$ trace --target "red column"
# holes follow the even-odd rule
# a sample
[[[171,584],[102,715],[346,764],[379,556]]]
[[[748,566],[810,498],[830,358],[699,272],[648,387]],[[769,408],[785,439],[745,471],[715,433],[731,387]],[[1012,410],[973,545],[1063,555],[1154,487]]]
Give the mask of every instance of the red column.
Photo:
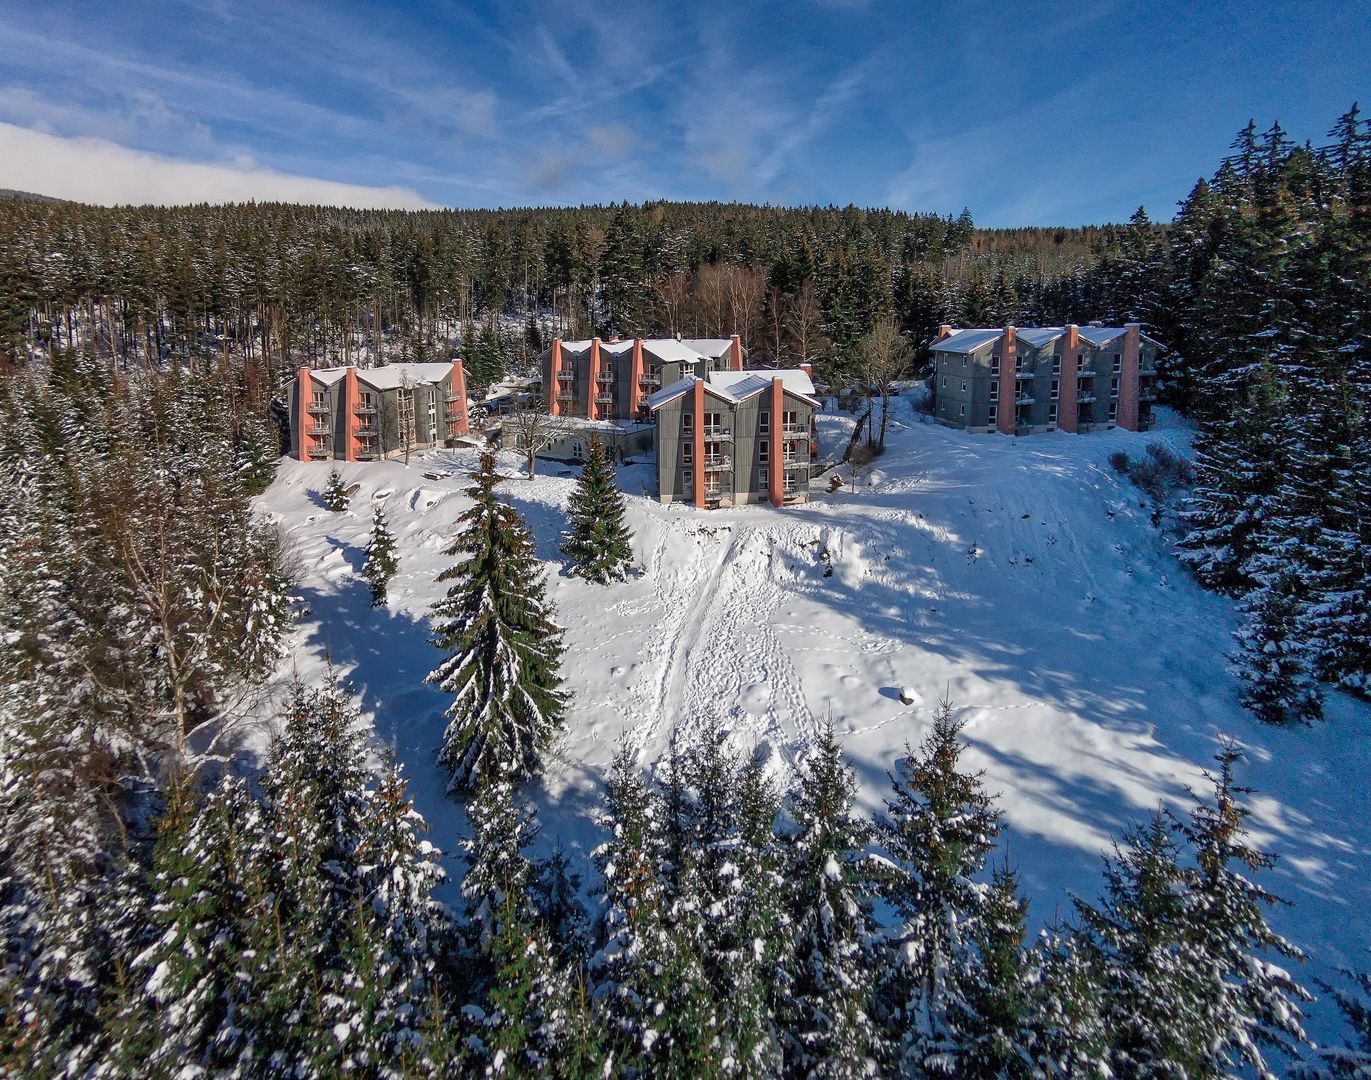
[[[302,367],[298,373],[296,412],[294,424],[294,439],[296,456],[300,460],[308,460],[307,451],[311,441],[308,434],[312,420],[308,411],[308,406],[312,398],[313,385],[309,367]]]
[[[1079,367],[1079,327],[1075,324],[1068,324],[1061,346],[1062,358],[1060,381],[1060,394],[1058,404],[1058,429],[1076,434],[1078,425],[1077,382]]]
[[[743,371],[743,354],[740,335],[735,334],[731,336],[730,359],[730,365],[732,370],[739,371]]]
[[[591,342],[589,366],[589,386],[586,415],[588,419],[595,420],[599,418],[599,411],[595,396],[599,393],[598,380],[600,372],[600,339],[596,336]]]
[[[771,419],[770,424],[770,465],[768,474],[769,486],[768,494],[771,504],[778,507],[783,505],[784,496],[782,483],[784,472],[782,432],[784,411],[784,396],[782,379],[778,377],[772,379],[770,394]]]
[[[348,366],[345,372],[341,406],[344,414],[343,421],[343,456],[345,461],[356,461],[359,447],[356,431],[358,424],[357,409],[360,401],[357,374],[357,369],[353,366]]]
[[[997,413],[997,429],[999,433],[1014,435],[1017,404],[1016,403],[1018,390],[1016,376],[1017,359],[1016,336],[1016,327],[1005,327],[1002,337],[999,380],[1000,384],[999,409]]]
[[[548,396],[549,413],[554,416],[560,415],[560,403],[557,398],[560,388],[559,378],[562,366],[562,341],[559,337],[552,341],[549,374],[549,385],[545,391]]]
[[[1140,339],[1141,325],[1137,323],[1126,323],[1121,365],[1117,420],[1118,427],[1133,431],[1138,431],[1140,382]]]
[[[693,473],[694,503],[697,508],[705,508],[705,468],[704,409],[705,405],[704,382],[697,379],[694,388],[693,403],[694,413],[692,430],[693,434],[693,459],[695,463]]]
[[[643,339],[635,337],[632,353],[630,380],[630,399],[632,406],[630,413],[630,418],[636,421],[640,418],[641,410],[640,400],[643,395],[640,380],[644,374]]]
[[[464,364],[460,359],[453,362],[450,383],[451,391],[457,396],[456,409],[457,422],[455,426],[454,435],[469,435],[469,417],[467,407],[467,394],[465,381]]]

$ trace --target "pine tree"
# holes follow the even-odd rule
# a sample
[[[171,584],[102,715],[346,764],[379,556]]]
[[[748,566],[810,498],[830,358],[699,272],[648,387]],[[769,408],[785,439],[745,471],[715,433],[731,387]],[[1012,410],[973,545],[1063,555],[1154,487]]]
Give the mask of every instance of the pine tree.
[[[247,494],[254,496],[263,493],[271,483],[280,459],[280,435],[275,426],[264,416],[254,411],[242,420],[235,445],[235,463]]]
[[[626,523],[626,506],[623,494],[618,486],[614,468],[598,438],[592,436],[586,461],[568,507],[570,529],[564,534],[562,550],[572,562],[570,573],[601,585],[626,579],[632,562],[631,535]]]
[[[328,475],[326,487],[323,496],[325,507],[329,510],[335,512],[343,512],[347,510],[350,502],[350,496],[338,470],[334,467]]]
[[[398,569],[395,537],[389,530],[382,507],[378,504],[374,510],[371,533],[362,569],[362,576],[369,583],[373,607],[385,606],[388,584]]]
[[[789,807],[795,826],[786,867],[794,932],[794,983],[786,1009],[787,1059],[797,1075],[834,1078],[869,1076],[878,1072],[883,1049],[872,1015],[874,984],[878,967],[873,946],[872,892],[861,854],[868,838],[866,826],[851,813],[856,781],[844,759],[830,719],[825,722],[807,756]]]
[[[916,752],[908,749],[892,780],[894,796],[887,800],[888,822],[882,832],[894,869],[886,881],[885,895],[904,921],[893,947],[899,964],[886,991],[894,995],[891,1011],[907,1071],[958,1073],[957,1063],[964,1047],[952,1013],[965,1007],[966,989],[979,974],[974,942],[989,899],[988,887],[974,879],[984,871],[986,858],[998,835],[998,814],[981,785],[980,775],[961,771],[961,726],[953,717],[950,702],[941,701],[933,718],[931,729]]]
[[[427,678],[454,696],[439,758],[451,773],[450,790],[469,789],[484,779],[506,779],[516,782],[539,772],[548,746],[561,725],[566,698],[560,687],[561,630],[555,625],[529,531],[515,510],[499,501],[494,490],[499,479],[493,454],[486,452],[468,494],[475,504],[460,517],[461,532],[444,553],[463,559],[438,577],[440,582],[452,582],[444,599],[435,606],[435,644],[451,654]]]
[[[1245,621],[1235,634],[1239,647],[1233,658],[1234,669],[1242,681],[1241,702],[1260,719],[1269,723],[1309,722],[1322,718],[1323,695],[1315,674],[1318,663],[1317,652],[1304,633],[1297,569],[1288,562],[1277,561],[1260,586],[1242,601],[1240,609]]]

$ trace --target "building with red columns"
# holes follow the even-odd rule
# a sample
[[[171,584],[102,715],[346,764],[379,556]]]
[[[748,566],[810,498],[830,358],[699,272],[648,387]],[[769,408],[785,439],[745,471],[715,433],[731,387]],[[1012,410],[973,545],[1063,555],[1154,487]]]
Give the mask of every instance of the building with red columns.
[[[1118,428],[1143,432],[1152,426],[1157,356],[1162,346],[1142,333],[1139,323],[1118,327],[1069,325],[1052,327],[961,329],[943,326],[932,346],[934,417],[944,425],[971,431],[1021,435],[1057,430],[1080,433]]]
[[[403,363],[365,369],[355,367],[301,368],[290,391],[291,453],[301,460],[374,460],[403,455],[406,451],[451,445],[454,440],[469,433],[468,401],[462,361],[437,363]]]

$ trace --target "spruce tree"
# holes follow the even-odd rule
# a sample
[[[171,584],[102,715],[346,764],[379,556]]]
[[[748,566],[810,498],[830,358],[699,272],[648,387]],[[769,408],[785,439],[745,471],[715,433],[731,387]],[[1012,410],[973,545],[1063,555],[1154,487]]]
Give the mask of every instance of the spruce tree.
[[[252,412],[241,421],[235,445],[235,462],[246,493],[253,496],[263,493],[271,483],[280,459],[280,435],[275,426],[264,416],[257,412]]]
[[[378,504],[374,510],[371,533],[361,574],[369,585],[373,607],[385,606],[388,584],[398,568],[395,537],[389,530],[382,507]]]
[[[789,808],[796,829],[790,837],[786,872],[794,937],[794,984],[785,1008],[786,1058],[798,1075],[840,1078],[869,1076],[878,1072],[884,1049],[872,1015],[878,965],[873,943],[872,889],[863,854],[869,830],[852,812],[856,778],[843,758],[831,719],[825,721],[803,764]]]
[[[988,886],[977,880],[998,834],[998,815],[977,774],[961,771],[961,726],[953,717],[950,702],[941,701],[935,713],[931,729],[916,752],[908,748],[892,779],[894,796],[887,800],[888,821],[881,833],[895,869],[888,877],[884,893],[903,921],[893,948],[899,963],[887,992],[894,995],[893,1018],[905,1069],[958,1072],[956,1062],[964,1048],[952,1013],[964,1007],[968,985],[978,976],[975,942],[988,900]]]
[[[451,773],[450,790],[469,789],[484,779],[505,779],[516,782],[541,771],[544,753],[562,724],[566,698],[560,687],[561,630],[555,625],[529,531],[516,511],[496,498],[497,475],[493,453],[486,452],[468,494],[475,502],[460,518],[461,531],[444,553],[462,559],[439,576],[439,582],[452,582],[445,597],[435,607],[435,644],[450,654],[427,678],[453,697],[439,759]]]
[[[618,486],[614,467],[598,438],[592,436],[587,457],[568,508],[570,528],[563,536],[562,550],[572,562],[570,573],[601,585],[626,579],[632,562],[631,535],[626,523],[626,507],[623,494]]]
[[[1345,975],[1352,985],[1351,989],[1323,985],[1337,1005],[1344,1018],[1350,1037],[1344,1039],[1342,1045],[1320,1047],[1318,1053],[1319,1065],[1306,1065],[1298,1072],[1302,1080],[1327,1080],[1331,1077],[1340,1080],[1368,1080],[1371,1076],[1371,976],[1364,973],[1347,971]]]
[[[1242,681],[1241,702],[1260,719],[1269,723],[1311,722],[1322,717],[1323,695],[1315,674],[1319,660],[1314,647],[1305,636],[1296,567],[1279,561],[1257,590],[1246,596],[1239,607],[1245,621],[1235,633],[1239,648],[1233,657],[1234,670]]]
[[[350,498],[347,487],[337,469],[333,467],[328,475],[326,486],[323,496],[324,506],[332,512],[342,512],[348,509]]]

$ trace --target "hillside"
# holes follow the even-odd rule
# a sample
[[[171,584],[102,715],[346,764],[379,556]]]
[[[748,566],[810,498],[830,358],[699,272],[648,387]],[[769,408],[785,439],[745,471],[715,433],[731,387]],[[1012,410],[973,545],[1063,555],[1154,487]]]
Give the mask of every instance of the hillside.
[[[538,794],[545,841],[557,836],[583,856],[593,842],[600,773],[620,739],[628,739],[646,768],[659,758],[674,727],[687,738],[712,711],[725,718],[739,747],[758,748],[785,777],[818,717],[832,710],[870,809],[879,808],[888,768],[906,741],[917,743],[937,699],[946,692],[966,721],[970,765],[984,770],[1007,815],[1007,853],[1021,871],[1037,926],[1066,914],[1072,890],[1093,897],[1099,888],[1099,853],[1131,822],[1159,805],[1183,805],[1225,732],[1249,751],[1242,779],[1255,788],[1253,830],[1281,860],[1267,883],[1295,905],[1275,912],[1276,925],[1312,953],[1304,982],[1364,959],[1371,937],[1360,913],[1371,904],[1371,800],[1363,779],[1371,765],[1371,710],[1335,695],[1326,722],[1310,730],[1260,726],[1242,710],[1225,659],[1235,618],[1230,602],[1197,588],[1170,555],[1139,492],[1106,463],[1116,449],[1137,456],[1153,439],[1184,447],[1186,430],[1004,439],[951,432],[900,412],[889,450],[858,495],[846,490],[784,513],[759,507],[707,512],[632,497],[629,512],[643,574],[626,584],[602,589],[562,575],[556,546],[572,478],[549,474],[529,483],[508,458],[504,493],[532,524],[567,638],[571,720]],[[426,618],[474,453],[439,450],[401,462],[341,465],[345,479],[360,486],[349,513],[334,515],[321,506],[327,467],[286,460],[259,507],[288,528],[308,608],[289,664],[312,677],[330,656],[358,690],[380,742],[396,747],[417,802],[451,864],[463,817],[433,759],[443,728],[444,697],[421,682],[439,655],[427,642]],[[401,561],[388,608],[373,612],[359,570],[374,502],[382,502],[400,542]],[[841,443],[851,420],[825,420],[825,451]],[[642,491],[645,465],[620,474],[630,496]],[[901,686],[913,686],[920,701],[901,705]],[[1321,1009],[1310,1034],[1329,1034]]]

